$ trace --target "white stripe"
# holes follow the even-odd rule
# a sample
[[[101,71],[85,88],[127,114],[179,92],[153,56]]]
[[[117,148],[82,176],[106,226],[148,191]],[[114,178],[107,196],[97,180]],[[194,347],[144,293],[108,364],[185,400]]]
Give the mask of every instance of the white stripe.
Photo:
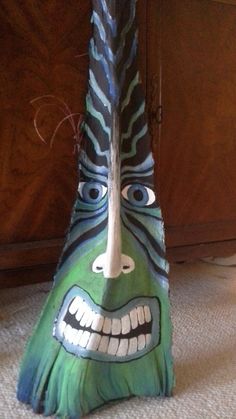
[[[107,107],[108,111],[111,112],[111,105],[108,99],[99,86],[93,73],[91,69],[89,71],[90,78],[89,83],[92,88],[105,107]]]
[[[134,113],[130,121],[129,126],[127,132],[122,134],[121,139],[121,145],[123,141],[123,140],[128,139],[130,136],[131,135],[133,126],[136,121],[139,117],[139,116],[143,114],[145,110],[145,104],[144,101],[136,113]]]
[[[137,72],[136,75],[130,84],[126,97],[122,103],[121,107],[121,111],[123,111],[125,107],[129,104],[131,96],[135,87],[139,84],[140,81],[139,72]]]

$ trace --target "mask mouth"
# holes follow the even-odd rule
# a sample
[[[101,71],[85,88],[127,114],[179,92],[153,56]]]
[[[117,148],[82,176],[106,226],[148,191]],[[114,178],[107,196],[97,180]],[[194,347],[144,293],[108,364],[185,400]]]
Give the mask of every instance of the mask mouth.
[[[110,311],[100,306],[93,301],[90,295],[78,286],[73,286],[66,295],[59,313],[54,322],[53,335],[63,346],[66,351],[76,356],[96,360],[101,360],[107,362],[125,362],[130,360],[139,358],[151,351],[154,347],[158,345],[160,340],[160,305],[159,300],[155,297],[140,297],[132,299],[128,303],[117,309]]]

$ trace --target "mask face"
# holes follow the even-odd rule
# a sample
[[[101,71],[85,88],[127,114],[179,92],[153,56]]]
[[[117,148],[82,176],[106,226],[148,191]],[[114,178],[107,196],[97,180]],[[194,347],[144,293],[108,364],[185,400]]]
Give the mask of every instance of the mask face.
[[[84,140],[79,162],[80,180],[69,232],[55,278],[55,282],[36,329],[29,343],[22,365],[17,397],[23,402],[30,403],[35,411],[62,417],[76,418],[107,402],[135,395],[144,396],[171,395],[173,380],[171,349],[171,325],[169,315],[168,285],[162,215],[153,185],[153,161],[145,113],[145,107],[136,60],[137,38],[135,24],[135,0],[94,0],[92,21],[94,25],[94,35],[90,43],[89,91],[87,97],[87,111],[84,123]]]

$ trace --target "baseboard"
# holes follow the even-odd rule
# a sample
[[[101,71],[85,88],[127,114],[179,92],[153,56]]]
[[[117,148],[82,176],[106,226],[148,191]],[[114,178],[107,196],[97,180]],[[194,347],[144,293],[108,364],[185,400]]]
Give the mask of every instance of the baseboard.
[[[59,257],[61,253],[64,241],[63,239],[52,239],[32,242],[11,244],[0,246],[0,288],[4,288],[30,284],[32,283],[48,281],[52,279]],[[182,246],[167,247],[167,259],[171,262],[179,262],[213,256],[218,257],[229,256],[236,252],[236,240],[226,240],[222,241]]]
[[[1,270],[0,273],[0,288],[9,288],[27,285],[40,282],[53,281],[53,276],[56,268],[56,264],[50,264],[48,265],[40,265],[32,267],[27,267],[15,269]]]
[[[214,221],[206,223],[193,224],[189,224],[176,226],[172,226],[166,225],[166,239],[167,247],[171,248],[191,246],[204,244],[208,245],[210,243],[229,241],[232,241],[236,239],[236,219],[234,220]]]
[[[204,243],[193,245],[184,246],[172,247],[167,248],[167,259],[171,262],[179,262],[200,259],[213,256],[214,257],[225,257],[230,256],[236,252],[236,240],[227,240],[223,241]]]

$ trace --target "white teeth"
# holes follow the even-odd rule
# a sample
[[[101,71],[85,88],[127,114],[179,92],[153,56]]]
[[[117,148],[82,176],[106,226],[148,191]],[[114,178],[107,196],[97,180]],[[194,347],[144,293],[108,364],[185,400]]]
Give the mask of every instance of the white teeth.
[[[88,331],[84,331],[80,339],[79,344],[81,347],[85,348],[88,342],[90,335],[90,333]]]
[[[104,321],[103,330],[104,333],[106,334],[110,334],[111,330],[111,323],[112,323],[110,318],[106,317]]]
[[[80,297],[75,297],[70,304],[69,309],[70,314],[74,316],[78,323],[74,328],[61,319],[60,323],[55,323],[53,331],[54,335],[59,335],[61,339],[65,339],[69,343],[86,349],[92,351],[97,351],[119,357],[124,357],[128,355],[132,355],[150,345],[151,339],[151,334],[141,334],[131,338],[126,338],[130,331],[136,329],[140,325],[151,322],[152,318],[150,309],[148,305],[140,306],[136,306],[127,314],[120,318],[115,318],[111,319],[93,311],[87,303]],[[121,339],[117,339],[120,334],[124,335]],[[94,331],[91,334],[91,329]],[[89,331],[82,329],[89,329]],[[137,329],[137,335],[139,329]]]
[[[88,319],[85,325],[86,328],[89,328],[91,325],[94,318],[94,312],[92,311],[90,311],[90,316],[89,314]]]
[[[148,346],[151,340],[151,334],[147,334],[146,337],[146,346]]]
[[[146,342],[145,335],[139,335],[138,338],[138,350],[142,350],[145,346]]]
[[[73,344],[74,344],[74,342],[76,339],[77,334],[77,330],[72,328],[72,331],[70,333],[70,338],[69,342]]]
[[[86,301],[81,301],[80,306],[79,304],[78,310],[76,314],[76,316],[75,316],[77,321],[80,321],[86,310],[87,306],[88,305],[84,302]]]
[[[133,353],[137,352],[137,339],[138,338],[134,337],[130,339],[129,340],[129,344],[128,355],[135,354]]]
[[[115,338],[110,338],[109,344],[108,347],[107,353],[111,355],[115,355],[117,351],[119,344],[119,339]]]
[[[83,333],[83,330],[78,330],[80,331],[77,331],[76,335],[75,335],[73,343],[75,344],[73,345],[78,345],[80,341],[81,337]]]
[[[139,324],[141,325],[145,323],[144,311],[142,306],[140,306],[137,308],[138,320]]]
[[[149,323],[152,319],[150,308],[148,306],[144,306],[144,313],[146,322]]]
[[[67,325],[64,332],[64,335],[66,339],[69,343],[72,343],[73,337],[72,332],[73,330],[71,326],[69,325]]]
[[[100,332],[102,329],[104,321],[104,316],[100,315],[101,314],[96,313],[93,320],[91,327],[94,331]]]
[[[151,320],[151,314],[150,310],[148,306],[144,306],[144,313],[146,322],[150,322]]]
[[[63,336],[64,334],[65,329],[67,324],[66,323],[65,321],[61,321],[59,324],[58,329],[60,335]]]
[[[98,351],[105,353],[107,352],[107,350],[109,342],[109,337],[105,336],[104,335],[101,339],[98,349]]]
[[[137,311],[135,307],[132,311],[131,309],[130,316],[132,329],[135,329],[138,325]]]
[[[84,327],[87,323],[88,322],[90,327],[91,324],[93,319],[93,313],[90,309],[86,311],[85,312],[81,320],[80,321],[80,326]]]
[[[86,349],[96,351],[99,345],[101,339],[101,335],[100,335],[96,333],[91,333]]]
[[[72,329],[72,331],[70,333],[70,343],[73,343],[73,345],[77,337],[77,330],[76,329]]]
[[[113,319],[112,320],[112,335],[119,335],[121,332],[121,320],[116,318],[115,318]]]
[[[73,315],[75,314],[79,307],[82,303],[83,301],[80,297],[76,297],[72,302],[70,305],[69,310],[69,312]]]
[[[117,353],[116,352],[116,356],[126,356],[128,351],[129,341],[128,339],[121,339],[120,342]]]
[[[122,334],[126,334],[129,333],[131,328],[130,317],[129,315],[126,315],[121,318],[122,332]]]

